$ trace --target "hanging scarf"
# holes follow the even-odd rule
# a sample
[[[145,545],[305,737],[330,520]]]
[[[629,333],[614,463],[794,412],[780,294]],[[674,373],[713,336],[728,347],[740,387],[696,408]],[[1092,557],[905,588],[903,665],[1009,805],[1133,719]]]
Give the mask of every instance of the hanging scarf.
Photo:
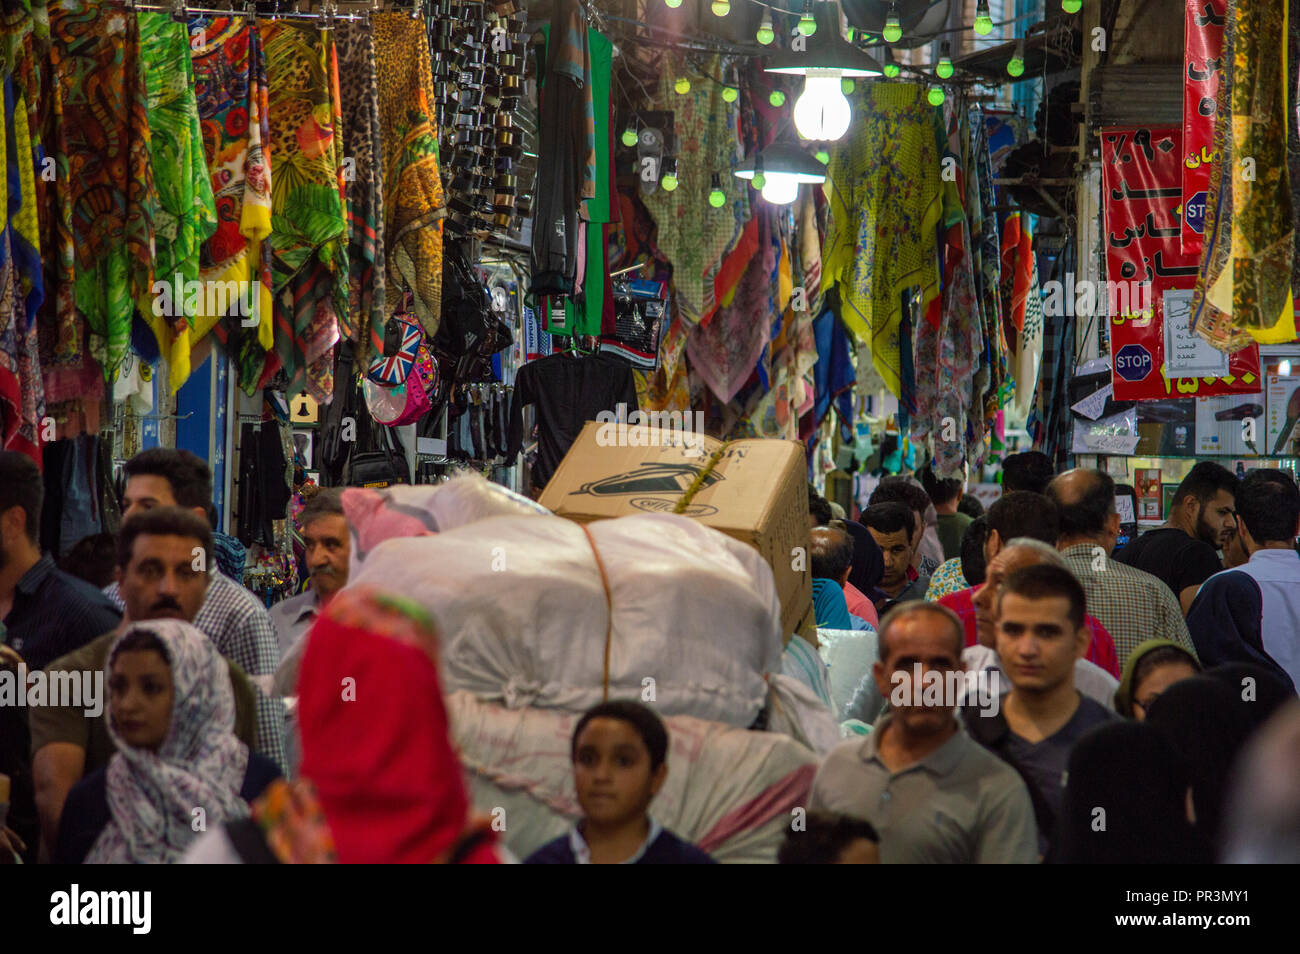
[[[147,113],[151,134],[150,153],[157,191],[153,214],[155,230],[155,280],[174,290],[199,279],[200,247],[217,228],[214,196],[205,159],[188,30],[165,13],[141,12],[138,17],[147,91]],[[140,313],[153,331],[161,353],[167,357],[171,392],[177,391],[191,372],[190,351],[197,341],[190,333],[191,316],[186,313],[187,294],[174,301],[174,291],[167,294],[172,314],[156,315],[157,296],[153,288],[138,304]]]
[[[345,142],[349,151],[348,217],[349,221],[349,304],[347,320],[340,314],[343,336],[357,343],[356,363],[364,367],[372,356],[382,351],[386,320],[386,266],[384,244],[384,202],[379,163],[383,157],[374,40],[370,27],[358,21],[342,21],[335,27],[338,42]]]
[[[341,863],[428,863],[444,860],[472,825],[468,818],[470,803],[461,765],[452,744],[436,662],[437,636],[431,618],[412,602],[365,587],[346,589],[333,599],[310,632],[299,675],[299,716],[303,756],[300,774],[314,784]],[[490,836],[470,860],[495,861]]]
[[[110,652],[104,678],[111,679],[113,659],[122,638],[137,631],[153,633],[165,648],[172,673],[174,699],[167,735],[157,752],[127,746],[115,727],[111,713],[106,725],[117,750],[107,767],[107,798],[111,819],[86,857],[87,863],[177,863],[196,836],[192,827],[195,806],[203,806],[208,825],[248,816],[248,808],[239,795],[248,766],[248,749],[234,734],[235,704],[226,662],[206,635],[188,623],[165,619],[129,624]]]
[[[445,200],[439,171],[438,134],[434,110],[435,97],[429,48],[423,23],[401,12],[372,15],[379,88],[379,109],[384,168],[384,238],[389,284],[412,291],[415,311],[429,338],[436,334],[441,318],[442,252]]]
[[[201,246],[199,279],[205,287],[232,282],[256,295],[256,325],[244,328],[243,315],[236,314],[230,322],[221,321],[234,307],[229,304],[223,313],[209,313],[204,300],[194,315],[190,338],[196,342],[212,330],[238,367],[240,388],[254,394],[273,344],[271,254],[272,174],[265,143],[269,140],[269,107],[264,57],[258,32],[240,18],[195,19],[190,25],[195,88],[203,136],[204,151],[217,218],[216,230]]]
[[[287,392],[292,396],[304,390],[320,403],[330,403],[333,391],[333,352],[339,337],[337,314],[347,309],[347,232],[336,55],[331,32],[283,21],[259,22],[259,31],[265,50],[270,105],[268,157],[276,172],[272,190],[273,225],[272,258],[276,352],[289,377]]]
[[[870,343],[873,363],[892,394],[904,397],[904,351],[912,347],[900,339],[905,292],[920,287],[919,315],[928,313],[939,292],[937,229],[942,214],[936,110],[926,103],[924,87],[914,84],[866,84],[857,98],[854,129],[833,147],[825,187],[832,214],[822,258],[823,289],[839,285],[844,323],[858,340]]]
[[[60,103],[57,174],[54,186],[61,209],[67,210],[68,233],[62,236],[65,256],[72,260],[72,305],[89,327],[91,350],[102,364],[105,380],[112,380],[127,346],[135,303],[151,293],[153,283],[154,225],[150,214],[155,202],[145,85],[136,16],[101,0],[61,0],[51,8],[51,61]]]
[[[1221,350],[1237,351],[1255,341],[1268,344],[1290,341],[1296,336],[1291,283],[1295,246],[1295,224],[1287,162],[1286,82],[1285,55],[1288,12],[1285,4],[1272,0],[1229,0],[1223,52],[1230,66],[1221,84],[1215,128],[1216,161],[1211,172],[1211,187],[1206,210],[1206,240],[1192,305],[1192,324],[1199,333]]]

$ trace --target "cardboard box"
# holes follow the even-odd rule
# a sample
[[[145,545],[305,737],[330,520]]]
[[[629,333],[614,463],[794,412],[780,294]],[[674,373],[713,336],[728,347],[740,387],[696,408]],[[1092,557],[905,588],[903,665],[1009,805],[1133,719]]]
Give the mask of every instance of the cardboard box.
[[[798,442],[772,439],[747,439],[726,443],[691,432],[588,422],[542,492],[539,502],[556,514],[581,523],[642,512],[671,513],[701,475],[705,474],[682,514],[757,548],[772,568],[781,605],[784,635],[815,630],[810,569],[793,570],[795,548],[806,554],[810,539],[805,452]]]

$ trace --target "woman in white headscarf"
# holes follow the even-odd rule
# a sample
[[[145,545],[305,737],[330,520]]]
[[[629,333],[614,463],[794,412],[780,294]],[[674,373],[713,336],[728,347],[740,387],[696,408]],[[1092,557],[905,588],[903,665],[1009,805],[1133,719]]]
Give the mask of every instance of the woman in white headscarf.
[[[108,730],[118,750],[105,768],[84,778],[70,793],[62,814],[54,861],[62,863],[174,863],[206,827],[248,816],[250,802],[280,774],[273,762],[250,751],[234,734],[234,699],[227,667],[211,641],[191,624],[163,618],[129,625],[111,649],[106,671],[109,705]]]

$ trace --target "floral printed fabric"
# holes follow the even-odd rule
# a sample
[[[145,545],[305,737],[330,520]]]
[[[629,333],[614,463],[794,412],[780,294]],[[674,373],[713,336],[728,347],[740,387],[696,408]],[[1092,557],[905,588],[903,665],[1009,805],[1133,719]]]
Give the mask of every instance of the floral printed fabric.
[[[214,197],[217,227],[200,251],[200,281],[209,283],[237,281],[239,287],[256,293],[256,324],[246,330],[241,319],[217,325],[224,316],[200,308],[193,317],[192,340],[197,341],[213,327],[239,370],[241,388],[254,394],[272,345],[271,253],[272,171],[263,145],[269,137],[267,84],[260,37],[248,22],[236,17],[191,21],[192,58],[206,164]]]
[[[165,648],[172,672],[174,699],[167,735],[157,752],[131,747],[121,738],[109,717],[105,723],[117,749],[107,767],[107,799],[112,818],[86,857],[86,863],[177,863],[196,836],[192,827],[194,806],[203,806],[208,825],[248,816],[248,807],[239,794],[248,765],[248,748],[234,735],[235,705],[227,665],[210,638],[190,624],[164,619],[130,624],[116,642],[137,631],[154,634]],[[110,679],[116,645],[110,653],[104,679]]]
[[[1237,351],[1253,342],[1278,343],[1295,338],[1291,282],[1295,240],[1295,224],[1287,162],[1286,79],[1285,61],[1287,6],[1274,0],[1229,0],[1223,53],[1231,65],[1221,89],[1220,109],[1215,128],[1216,160],[1206,214],[1206,240],[1193,303],[1193,319],[1196,330],[1222,350]],[[1245,162],[1249,161],[1253,175],[1246,175]]]
[[[196,97],[188,29],[165,13],[140,12],[138,19],[147,93],[147,113],[151,137],[150,151],[157,193],[153,214],[155,233],[154,279],[173,289],[199,279],[200,247],[217,229],[214,198],[204,153],[203,136]],[[177,302],[169,294],[170,314],[157,314],[153,288],[138,304],[140,313],[155,333],[161,353],[167,357],[173,394],[190,375],[190,352],[195,341],[189,332],[192,319],[185,310],[191,296],[182,295]]]
[[[395,289],[404,288],[413,292],[415,312],[430,339],[437,331],[441,316],[442,251],[445,202],[438,164],[438,133],[434,110],[435,99],[430,53],[423,23],[403,13],[372,14],[379,88],[379,106],[384,168],[384,236],[389,282]]]
[[[50,8],[50,56],[61,114],[55,121],[58,129],[55,190],[68,231],[60,235],[64,258],[71,258],[72,305],[89,326],[91,351],[100,359],[106,379],[111,381],[127,346],[134,305],[152,290],[154,229],[151,213],[155,203],[144,73],[135,15],[101,0],[60,0]]]
[[[831,217],[822,258],[823,290],[839,285],[843,320],[855,337],[871,345],[873,363],[891,392],[903,396],[905,348],[900,340],[904,293],[920,289],[920,314],[927,314],[939,292],[937,229],[942,213],[936,110],[926,103],[924,87],[914,84],[862,84],[855,108],[855,122],[850,132],[833,147],[825,185]]]
[[[272,278],[276,352],[289,377],[288,392],[291,396],[305,391],[322,404],[331,402],[333,389],[333,349],[340,337],[337,316],[347,308],[347,232],[336,52],[330,32],[285,21],[260,22],[259,27],[265,50],[270,97],[268,155],[275,172],[272,190]]]
[[[274,782],[252,805],[252,816],[262,830],[269,849],[282,864],[329,864],[338,863],[332,834],[311,782],[305,778],[289,782],[281,779]]]

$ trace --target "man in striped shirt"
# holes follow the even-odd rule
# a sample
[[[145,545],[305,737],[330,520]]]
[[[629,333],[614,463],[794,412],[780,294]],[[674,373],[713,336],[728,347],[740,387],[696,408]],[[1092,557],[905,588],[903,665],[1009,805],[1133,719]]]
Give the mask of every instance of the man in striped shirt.
[[[1061,474],[1048,484],[1047,495],[1059,510],[1060,534],[1057,544],[1068,566],[1085,589],[1088,610],[1112,636],[1121,671],[1133,649],[1148,639],[1169,639],[1196,653],[1178,599],[1161,579],[1111,558],[1119,532],[1120,519],[1115,506],[1114,480],[1102,471],[1079,468]]]

